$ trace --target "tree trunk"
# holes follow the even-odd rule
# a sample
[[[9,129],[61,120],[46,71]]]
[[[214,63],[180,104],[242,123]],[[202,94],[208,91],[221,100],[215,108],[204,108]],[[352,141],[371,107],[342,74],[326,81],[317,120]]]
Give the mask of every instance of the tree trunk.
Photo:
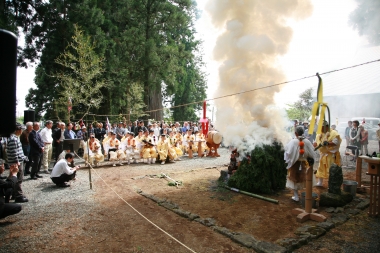
[[[162,98],[161,89],[155,89],[150,91],[150,103],[148,107],[148,111],[155,110],[159,110],[148,113],[150,114],[149,118],[152,119],[156,119],[154,120],[159,121],[163,120],[163,114],[162,107],[163,109],[162,102]]]

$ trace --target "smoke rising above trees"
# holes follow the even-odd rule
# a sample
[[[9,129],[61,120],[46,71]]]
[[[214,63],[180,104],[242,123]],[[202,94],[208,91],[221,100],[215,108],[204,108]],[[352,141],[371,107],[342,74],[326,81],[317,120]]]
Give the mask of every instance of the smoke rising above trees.
[[[218,38],[214,50],[214,59],[221,63],[219,70],[219,86],[216,97],[267,86],[283,82],[286,78],[278,63],[278,57],[286,53],[292,37],[292,30],[286,23],[286,19],[303,19],[312,14],[312,7],[310,1],[240,1],[228,0],[224,1],[210,0],[206,8],[210,14],[214,26],[224,31]],[[271,145],[275,139],[284,143],[288,140],[288,135],[284,130],[287,123],[285,111],[275,107],[274,96],[281,89],[277,86],[222,99],[215,101],[217,109],[216,124],[223,135],[225,144],[234,146],[243,151],[249,151],[254,149],[256,145],[267,144]]]
[[[380,45],[380,0],[356,0],[358,7],[351,13],[349,22],[354,29],[357,30],[360,35],[366,36],[370,44],[375,45]]]

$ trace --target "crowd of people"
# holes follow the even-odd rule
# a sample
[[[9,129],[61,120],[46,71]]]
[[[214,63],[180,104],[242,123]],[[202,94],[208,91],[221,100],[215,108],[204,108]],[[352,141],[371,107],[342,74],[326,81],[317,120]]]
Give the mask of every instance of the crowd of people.
[[[19,202],[28,202],[27,198],[22,194],[21,185],[24,176],[30,175],[30,179],[35,180],[42,178],[44,174],[49,174],[52,179],[56,173],[50,173],[54,170],[50,165],[53,154],[55,163],[62,159],[67,159],[66,155],[72,152],[78,153],[89,164],[96,165],[106,160],[111,161],[113,166],[117,164],[142,162],[151,164],[159,160],[161,164],[178,160],[185,153],[193,152],[197,153],[200,147],[202,155],[208,148],[205,142],[205,137],[200,130],[201,124],[190,122],[178,123],[152,122],[145,126],[144,121],[140,120],[127,124],[122,122],[111,124],[96,123],[96,128],[91,123],[86,126],[82,120],[78,124],[58,122],[53,129],[53,121],[47,120],[44,128],[40,129],[40,122],[27,122],[24,128],[18,123],[14,133],[8,138],[1,138],[0,158],[4,159],[4,164],[6,168],[13,164],[18,164],[18,189],[13,194],[13,198]],[[80,150],[64,150],[64,140],[80,139]],[[56,185],[65,186],[63,182]],[[52,180],[59,183],[59,180]]]
[[[147,128],[142,120],[127,125],[122,122],[118,124],[109,125],[104,128],[102,123],[98,123],[95,129],[87,129],[85,125],[79,130],[77,134],[82,137],[81,148],[83,151],[83,156],[89,164],[96,166],[105,160],[111,161],[113,166],[117,164],[123,165],[124,162],[129,164],[143,162],[143,163],[152,164],[158,161],[162,164],[179,160],[184,153],[199,153],[203,155],[208,149],[206,143],[205,136],[201,131],[201,125],[194,123],[184,122],[182,126],[177,122],[172,124],[163,122],[157,122],[149,123]],[[87,136],[90,136],[87,142]]]
[[[68,187],[67,182],[75,179],[76,172],[81,166],[75,166],[74,159],[78,152],[88,164],[96,165],[105,160],[111,161],[113,166],[117,164],[142,162],[150,164],[158,161],[162,164],[179,160],[184,153],[197,153],[203,155],[208,149],[205,138],[201,130],[201,124],[186,122],[181,125],[177,122],[173,124],[162,122],[149,123],[147,128],[142,120],[127,124],[122,122],[104,127],[102,123],[97,123],[95,129],[91,123],[86,126],[81,120],[75,127],[72,123],[57,122],[54,130],[52,120],[45,121],[45,127],[40,129],[40,122],[28,122],[23,126],[17,123],[15,130],[9,137],[1,137],[0,146],[0,218],[21,212],[21,207],[18,203],[29,202],[22,190],[22,183],[25,176],[30,175],[30,180],[37,180],[43,177],[42,173],[49,174],[53,183],[60,187]],[[80,150],[64,150],[64,140],[80,139]],[[9,169],[9,176],[3,176],[4,169]],[[50,166],[54,154],[54,166]],[[211,125],[209,130],[214,130]],[[14,199],[14,203],[9,202]]]

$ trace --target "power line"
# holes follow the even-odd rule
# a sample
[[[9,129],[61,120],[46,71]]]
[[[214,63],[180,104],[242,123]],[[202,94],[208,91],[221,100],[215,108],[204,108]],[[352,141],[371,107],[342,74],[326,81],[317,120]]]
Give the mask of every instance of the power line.
[[[169,107],[151,110],[143,112],[143,113],[147,113],[161,111],[165,109],[169,109],[187,106],[190,105],[203,103],[205,101],[210,101],[224,98],[247,93],[263,89],[265,89],[282,85],[299,81],[311,78],[313,78],[317,75],[309,75],[311,76],[307,76],[300,78],[275,84],[244,91],[230,94],[212,98],[194,102],[187,103],[185,104],[177,105]],[[354,68],[373,63],[378,62],[380,62],[380,58],[376,60],[370,61],[359,64],[354,65],[321,73],[319,73],[320,76],[328,74],[345,70]],[[118,115],[96,115],[99,116],[104,116],[102,117],[109,116],[126,116],[131,114],[120,114]],[[137,114],[135,113],[130,113],[133,114]]]

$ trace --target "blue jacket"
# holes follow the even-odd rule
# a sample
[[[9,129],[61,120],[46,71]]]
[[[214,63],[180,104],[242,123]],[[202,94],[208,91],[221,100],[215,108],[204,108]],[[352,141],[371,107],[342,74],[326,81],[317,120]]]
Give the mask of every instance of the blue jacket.
[[[43,143],[41,138],[39,134],[39,133],[34,130],[32,130],[29,135],[29,136],[30,152],[31,155],[36,154],[41,154],[43,153],[42,148],[44,147],[44,143]]]
[[[69,130],[67,128],[64,132],[64,139],[73,139],[71,135],[70,136],[70,132],[72,132],[74,136],[74,139],[78,138],[77,137],[74,131],[73,130]]]

